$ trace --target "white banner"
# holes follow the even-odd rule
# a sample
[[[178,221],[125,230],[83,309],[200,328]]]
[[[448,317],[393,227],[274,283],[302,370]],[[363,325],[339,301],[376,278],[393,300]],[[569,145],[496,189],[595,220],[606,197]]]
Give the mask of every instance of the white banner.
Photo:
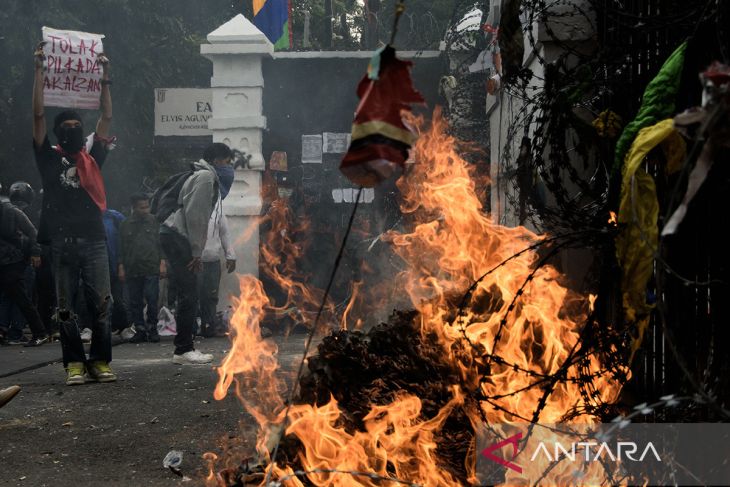
[[[302,151],[301,162],[306,164],[317,163],[322,163],[323,159],[323,140],[322,135],[302,135]]]
[[[208,128],[208,121],[212,116],[212,94],[210,88],[157,88],[155,92],[155,136],[207,136],[213,134]]]
[[[349,147],[351,139],[351,133],[337,133],[323,132],[323,152],[326,153],[342,154],[346,153]]]
[[[83,32],[59,30],[43,26],[42,31],[42,37],[45,42],[44,51],[46,58],[46,70],[44,80],[44,102],[46,106],[87,109],[99,109],[100,102],[102,67],[97,58],[99,54],[103,53],[103,35]]]

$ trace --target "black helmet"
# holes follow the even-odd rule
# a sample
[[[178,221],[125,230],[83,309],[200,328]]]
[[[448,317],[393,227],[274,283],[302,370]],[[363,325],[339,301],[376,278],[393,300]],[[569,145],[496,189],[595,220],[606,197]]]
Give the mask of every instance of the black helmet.
[[[35,196],[35,192],[29,183],[23,181],[19,181],[12,184],[9,189],[9,198],[12,204],[24,203],[29,206],[33,203]]]

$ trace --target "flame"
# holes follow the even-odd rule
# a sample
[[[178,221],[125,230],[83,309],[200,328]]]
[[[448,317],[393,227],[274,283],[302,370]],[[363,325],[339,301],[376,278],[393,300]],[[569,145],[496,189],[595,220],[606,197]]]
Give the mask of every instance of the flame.
[[[261,458],[268,458],[270,446],[268,441],[273,430],[267,426],[281,422],[281,415],[284,405],[281,395],[286,387],[277,374],[279,366],[276,356],[278,349],[274,342],[262,338],[260,325],[264,310],[269,301],[264,291],[262,283],[251,275],[240,276],[240,297],[234,301],[235,309],[230,325],[232,347],[218,369],[219,379],[214,392],[214,397],[217,401],[225,398],[231,385],[235,382],[235,393],[248,412],[255,418],[260,427],[260,433],[257,439],[257,452]]]
[[[614,211],[610,211],[609,213],[608,224],[612,226],[616,226],[618,224],[617,215]]]
[[[435,458],[436,442],[433,435],[440,429],[452,410],[463,401],[463,397],[455,387],[454,396],[435,418],[425,421],[421,419],[421,400],[413,395],[404,395],[388,405],[374,407],[364,419],[364,430],[349,434],[345,428],[336,426],[341,414],[337,402],[333,397],[325,406],[300,405],[293,407],[290,414],[291,422],[285,433],[295,435],[303,442],[305,447],[299,458],[306,471],[316,471],[307,477],[316,485],[348,486],[353,484],[353,477],[337,472],[326,472],[333,469],[343,472],[359,472],[376,475],[383,478],[422,479],[421,485],[426,486],[458,485],[452,475],[439,467],[439,461]],[[383,485],[382,480],[362,476],[356,478],[357,484],[372,487]],[[387,472],[389,465],[395,474]]]
[[[284,302],[280,304],[269,303],[268,307],[276,316],[292,315],[300,322],[309,323],[304,313],[317,309],[323,295],[322,291],[306,284],[311,277],[301,272],[302,259],[306,251],[307,239],[298,237],[309,233],[309,224],[305,219],[296,218],[287,200],[280,198],[273,201],[266,216],[261,221],[261,225],[269,227],[262,239],[262,244],[260,248],[260,257],[263,263],[261,269],[264,274],[284,295]]]
[[[348,318],[354,306],[357,301],[360,294],[360,289],[363,285],[363,281],[354,281],[351,287],[351,296],[345,309],[342,315],[340,323],[340,328],[344,330],[348,330]],[[363,322],[361,318],[358,318],[354,325],[351,329],[359,329]]]
[[[447,126],[437,109],[429,128],[421,133],[413,152],[415,162],[397,183],[402,195],[402,211],[415,225],[410,233],[390,231],[384,237],[406,268],[392,280],[392,292],[403,291],[418,312],[423,335],[437,336],[450,360],[460,371],[459,384],[452,384],[452,399],[432,418],[423,418],[420,398],[403,394],[386,405],[373,405],[359,430],[345,427],[336,399],[322,406],[302,404],[292,406],[285,434],[295,436],[303,446],[298,458],[310,482],[317,486],[392,485],[374,477],[340,474],[332,471],[353,471],[387,478],[395,476],[425,486],[460,486],[460,482],[438,464],[435,438],[454,408],[462,408],[475,428],[486,418],[491,424],[536,420],[545,423],[559,423],[570,410],[591,411],[592,401],[609,404],[617,399],[621,385],[607,375],[592,377],[593,398],[585,398],[578,383],[579,365],[566,363],[578,342],[595,297],[576,294],[562,284],[562,276],[550,265],[537,266],[538,252],[523,250],[547,238],[523,227],[508,228],[498,225],[485,213],[472,176],[473,167],[458,154],[455,139],[446,133]],[[262,428],[256,443],[259,455],[267,458],[272,426],[282,423],[284,406],[279,394],[284,386],[277,376],[276,346],[261,339],[259,323],[266,307],[272,307],[259,282],[250,276],[241,278],[241,294],[232,323],[233,348],[219,369],[220,378],[214,396],[220,400],[234,381],[238,397]],[[273,226],[260,252],[267,265],[263,272],[287,291],[286,306],[311,306],[322,295],[304,285],[296,265],[301,249],[286,226]],[[478,280],[471,302],[460,319],[454,319],[454,303]],[[303,486],[288,465],[269,466],[285,485]],[[357,284],[340,323],[346,329],[356,300],[368,301]],[[546,387],[534,387],[541,379],[562,370],[569,380],[556,382],[546,395]],[[466,339],[479,352],[468,360],[452,351]],[[488,399],[469,407],[464,406],[464,391],[479,391]],[[272,207],[273,221],[293,223],[288,207]],[[589,356],[587,366],[593,372],[603,368],[597,356]],[[474,478],[473,458],[464,465],[469,480]],[[482,377],[477,370],[490,370],[489,377]],[[585,414],[579,421],[590,422],[595,419]]]
[[[395,251],[407,265],[407,270],[400,274],[397,280],[421,315],[421,325],[424,333],[436,332],[447,350],[465,334],[471,342],[500,357],[502,363],[491,363],[490,380],[484,381],[474,374],[473,364],[460,364],[463,376],[475,387],[481,382],[482,392],[489,397],[501,397],[493,404],[484,404],[489,422],[509,422],[521,419],[531,420],[545,391],[539,387],[530,387],[536,377],[521,371],[528,370],[539,376],[555,374],[565,362],[577,342],[589,308],[589,298],[575,294],[562,285],[560,274],[551,266],[534,267],[539,258],[536,252],[525,252],[498,267],[504,261],[544,238],[523,227],[508,228],[497,224],[484,212],[471,175],[473,167],[456,153],[456,139],[446,134],[446,123],[437,110],[429,129],[421,134],[415,148],[417,162],[409,174],[397,181],[403,200],[402,210],[420,221],[410,234],[392,232],[389,236]],[[544,422],[559,422],[581,397],[578,385],[570,381],[557,383],[538,419]],[[461,296],[469,286],[495,267],[497,268],[477,285],[473,301],[489,299],[491,304],[485,312],[470,311],[456,324],[450,324],[455,295]],[[599,377],[594,384],[602,402],[611,402],[616,399],[621,386]],[[575,366],[568,369],[568,377],[576,378],[579,372]],[[601,364],[592,356],[591,369],[600,370]],[[524,392],[503,397],[505,392],[525,390]]]

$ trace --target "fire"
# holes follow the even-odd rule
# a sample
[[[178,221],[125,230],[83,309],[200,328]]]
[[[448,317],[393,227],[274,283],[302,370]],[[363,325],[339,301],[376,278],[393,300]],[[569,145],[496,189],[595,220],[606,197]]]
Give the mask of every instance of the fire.
[[[283,298],[280,303],[268,302],[267,310],[278,317],[292,315],[298,322],[309,324],[309,316],[317,310],[323,296],[323,291],[307,284],[310,277],[301,271],[301,264],[309,239],[301,237],[309,233],[309,223],[304,219],[296,217],[286,199],[277,198],[272,203],[267,214],[261,221],[261,225],[268,226],[268,230],[263,237],[260,247],[261,271],[281,292]],[[330,302],[326,308],[329,314],[333,313],[334,306]]]
[[[344,330],[351,329],[359,329],[362,324],[362,318],[357,318],[354,325],[348,328],[348,318],[353,308],[357,302],[360,295],[360,290],[363,284],[363,281],[356,281],[352,283],[351,292],[351,296],[345,309],[342,315],[340,328]]]
[[[325,405],[293,404],[285,432],[303,445],[298,459],[309,481],[317,486],[394,485],[381,479],[395,477],[425,486],[453,486],[461,483],[440,466],[436,453],[438,433],[453,411],[460,408],[474,427],[483,423],[511,423],[523,421],[560,422],[570,410],[591,411],[593,401],[607,404],[616,400],[621,386],[613,379],[596,374],[591,385],[594,396],[587,398],[578,385],[579,366],[598,372],[603,366],[595,355],[580,365],[569,362],[595,298],[578,294],[563,286],[561,274],[549,265],[536,266],[540,259],[536,251],[523,251],[547,238],[523,227],[509,228],[498,225],[485,213],[472,178],[472,167],[457,153],[455,140],[446,133],[446,124],[437,109],[429,128],[421,133],[413,154],[415,162],[397,183],[402,197],[401,210],[414,225],[410,233],[389,232],[385,238],[406,269],[391,280],[392,293],[405,292],[419,315],[422,335],[437,336],[451,362],[460,372],[460,381],[451,386],[452,398],[433,418],[423,417],[420,398],[403,393],[387,405],[374,404],[359,428],[346,427],[335,398]],[[259,323],[266,308],[271,306],[260,282],[249,276],[241,277],[241,294],[232,323],[233,348],[221,365],[215,397],[220,400],[235,381],[238,398],[261,426],[256,448],[260,457],[268,458],[273,427],[281,424],[285,407],[280,395],[285,386],[277,377],[276,346],[261,339]],[[261,251],[267,274],[287,291],[287,306],[302,306],[322,298],[296,278],[297,245],[286,228],[273,227]],[[356,285],[339,325],[344,329],[350,325],[355,301],[368,302],[367,290]],[[270,465],[275,478],[285,478],[284,485],[303,486],[289,465]],[[479,281],[461,318],[453,314],[460,298],[474,282]],[[467,340],[472,354],[467,360],[453,351]],[[561,371],[568,380],[549,383],[544,379]],[[474,479],[474,461],[466,459],[466,477]],[[478,393],[483,400],[466,405],[465,397]],[[594,417],[585,414],[579,421],[592,422]],[[486,378],[479,371],[490,370]]]
[[[395,479],[428,479],[420,485],[429,486],[459,485],[449,473],[439,468],[435,457],[436,443],[434,437],[454,408],[463,402],[463,397],[455,387],[453,397],[437,416],[427,421],[421,421],[421,400],[415,396],[405,395],[388,405],[374,407],[364,419],[364,431],[357,431],[353,434],[348,433],[345,428],[336,426],[341,414],[335,399],[321,407],[306,405],[295,406],[290,413],[291,423],[285,433],[295,435],[304,442],[305,449],[300,455],[300,461],[307,471],[320,471],[309,475],[309,479],[317,485],[353,486],[353,478],[340,472],[358,472],[380,476],[375,478],[363,475],[355,480],[357,484],[372,487],[383,485],[381,480],[394,477],[387,469],[392,466]],[[291,485],[302,485],[295,482]]]
[[[488,381],[480,381],[471,364],[461,365],[464,377],[474,385],[481,383],[482,392],[489,397],[500,397],[492,404],[483,404],[489,422],[508,422],[532,419],[544,392],[540,387],[529,387],[538,377],[554,374],[562,367],[577,342],[590,305],[588,297],[580,296],[561,285],[561,275],[550,265],[534,270],[538,257],[537,252],[525,252],[498,267],[504,261],[544,238],[523,227],[508,228],[498,225],[484,212],[471,177],[472,167],[455,151],[456,140],[446,134],[446,123],[437,111],[429,129],[420,135],[412,171],[397,182],[403,198],[402,211],[420,221],[411,233],[389,235],[395,251],[407,265],[407,270],[398,276],[398,283],[409,295],[412,303],[420,313],[423,332],[437,332],[447,350],[465,335],[472,343],[484,348],[487,358],[477,358],[489,363],[491,373]],[[577,383],[560,382],[549,396],[538,420],[544,422],[559,422],[581,396]],[[480,313],[469,311],[455,325],[450,324],[455,295],[461,296],[468,287],[486,273],[497,268],[481,281],[474,292],[473,302],[490,300],[486,310]],[[620,386],[600,377],[595,384],[602,402],[612,402],[617,397]],[[577,377],[577,366],[568,368],[568,377]],[[600,363],[593,357],[590,368],[600,371]],[[523,393],[504,394],[525,389]],[[499,356],[497,362],[489,355]]]
[[[230,324],[232,347],[218,369],[219,379],[214,392],[214,399],[223,400],[234,381],[236,395],[246,409],[257,421],[261,428],[257,443],[257,453],[262,458],[268,458],[270,447],[268,443],[272,430],[269,425],[280,423],[284,404],[281,396],[286,387],[278,375],[277,347],[275,342],[262,339],[260,324],[268,299],[264,292],[262,283],[252,276],[240,276],[241,295],[235,302],[235,310]]]

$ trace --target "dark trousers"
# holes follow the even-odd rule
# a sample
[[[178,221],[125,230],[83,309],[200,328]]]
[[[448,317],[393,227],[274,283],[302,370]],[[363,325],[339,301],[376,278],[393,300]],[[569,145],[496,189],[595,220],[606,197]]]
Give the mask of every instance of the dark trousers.
[[[110,311],[112,304],[106,242],[102,240],[74,239],[59,239],[52,243],[53,271],[56,285],[57,307],[56,315],[59,323],[64,366],[71,362],[87,362],[86,356],[80,335],[77,317],[73,310],[79,290],[83,291],[86,307],[89,311],[92,339],[88,361],[111,361],[111,344]]]
[[[50,246],[46,245],[41,245],[41,266],[36,270],[35,277],[35,285],[37,296],[37,308],[43,322],[48,333],[51,334],[57,331],[57,324],[54,319],[54,312],[56,304],[55,289],[55,283],[52,271],[52,252]]]
[[[215,323],[216,311],[218,303],[219,285],[221,274],[220,260],[214,262],[203,262],[203,266],[202,271],[198,277],[198,290],[201,325],[210,327]]]
[[[45,329],[37,310],[34,306],[27,292],[25,278],[27,266],[25,262],[19,262],[17,263],[0,266],[0,291],[5,298],[18,307],[20,312],[28,323],[35,338],[42,337],[46,335]]]
[[[9,297],[0,292],[0,326],[7,326],[9,330],[6,338],[12,340],[21,338],[24,333],[24,329],[27,323],[24,315],[19,308]],[[32,301],[32,292],[35,273],[33,268],[30,264],[26,264],[23,277],[27,296]]]
[[[160,241],[163,252],[167,259],[170,277],[177,291],[176,323],[177,329],[177,334],[174,340],[175,348],[175,354],[182,354],[194,350],[193,332],[195,323],[198,299],[197,294],[197,281],[195,273],[186,268],[192,259],[190,244],[185,238],[176,234],[160,233]]]
[[[129,299],[129,312],[136,331],[150,333],[156,332],[158,308],[159,282],[159,275],[151,275],[149,276],[126,277],[127,292]],[[144,314],[144,307],[146,301],[147,306],[146,321]]]
[[[129,326],[129,319],[125,293],[125,286],[116,275],[110,275],[110,286],[113,303],[111,315],[111,327],[113,331],[121,331]]]

